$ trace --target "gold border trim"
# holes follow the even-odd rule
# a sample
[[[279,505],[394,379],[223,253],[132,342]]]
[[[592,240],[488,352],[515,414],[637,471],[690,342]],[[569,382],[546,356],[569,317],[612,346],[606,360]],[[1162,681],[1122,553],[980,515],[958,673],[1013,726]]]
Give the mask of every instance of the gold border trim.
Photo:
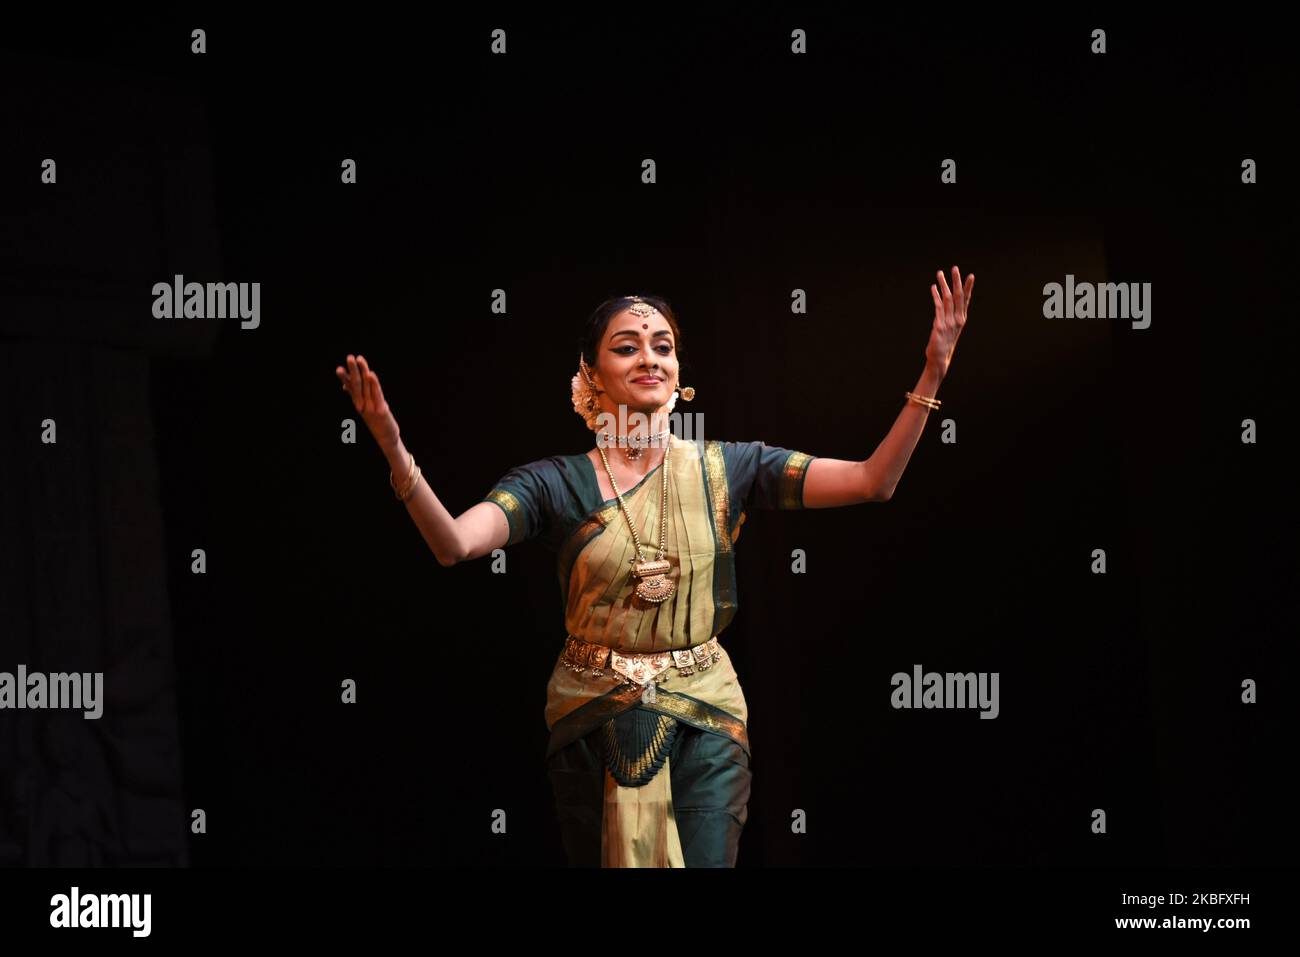
[[[500,506],[506,515],[510,530],[508,544],[514,544],[523,539],[524,531],[524,514],[522,506],[518,498],[512,493],[503,489],[494,489],[484,497],[484,501],[491,501]]]
[[[802,488],[808,465],[812,461],[813,455],[798,451],[793,451],[786,460],[780,484],[780,507],[786,509],[803,509]]]
[[[718,708],[707,703],[683,694],[659,689],[655,701],[641,705],[650,710],[662,712],[701,729],[723,734],[733,739],[749,754],[750,748],[746,727],[739,719]]]
[[[635,685],[620,685],[609,692],[582,705],[559,720],[552,728],[547,750],[547,757],[594,730],[604,721],[614,717],[640,702],[644,689]]]
[[[733,543],[730,528],[730,519],[729,496],[725,463],[722,447],[716,440],[711,440],[707,445],[703,456],[711,501],[713,505],[717,551],[721,553],[730,552]]]

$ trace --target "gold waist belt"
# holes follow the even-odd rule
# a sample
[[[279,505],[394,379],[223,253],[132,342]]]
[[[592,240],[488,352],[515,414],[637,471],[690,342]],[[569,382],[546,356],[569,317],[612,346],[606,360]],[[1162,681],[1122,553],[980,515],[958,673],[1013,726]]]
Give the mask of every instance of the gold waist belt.
[[[562,661],[569,669],[580,674],[590,669],[593,676],[603,676],[605,666],[634,684],[648,685],[670,668],[676,666],[680,675],[687,676],[707,669],[720,660],[721,653],[716,636],[701,644],[687,649],[649,653],[623,653],[605,646],[589,642],[569,635],[564,649]]]

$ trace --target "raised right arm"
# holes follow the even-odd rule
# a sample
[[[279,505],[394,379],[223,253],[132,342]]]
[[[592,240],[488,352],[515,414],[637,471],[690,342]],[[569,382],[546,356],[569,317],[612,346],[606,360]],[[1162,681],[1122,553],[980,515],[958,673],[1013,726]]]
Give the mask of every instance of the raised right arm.
[[[463,561],[480,557],[499,547],[506,547],[509,535],[508,522],[502,509],[492,502],[479,502],[454,519],[425,480],[423,468],[415,490],[405,504],[409,514],[441,565],[449,567]],[[399,487],[409,468],[408,453],[399,437],[397,443],[384,451]]]
[[[422,471],[414,491],[404,504],[423,537],[441,565],[449,567],[465,560],[479,557],[507,544],[509,539],[509,524],[502,509],[492,502],[479,502],[454,519],[424,479]],[[336,367],[336,374],[389,463],[393,478],[400,488],[409,473],[410,456],[400,438],[400,430],[385,399],[377,375],[370,369],[363,356],[347,355],[345,366]]]

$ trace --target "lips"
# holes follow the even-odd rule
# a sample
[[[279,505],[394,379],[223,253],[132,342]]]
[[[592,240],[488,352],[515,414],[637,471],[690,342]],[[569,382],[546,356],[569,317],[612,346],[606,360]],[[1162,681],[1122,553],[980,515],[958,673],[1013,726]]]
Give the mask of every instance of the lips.
[[[637,384],[647,384],[649,385],[658,384],[663,380],[651,377],[642,377],[632,381]]]

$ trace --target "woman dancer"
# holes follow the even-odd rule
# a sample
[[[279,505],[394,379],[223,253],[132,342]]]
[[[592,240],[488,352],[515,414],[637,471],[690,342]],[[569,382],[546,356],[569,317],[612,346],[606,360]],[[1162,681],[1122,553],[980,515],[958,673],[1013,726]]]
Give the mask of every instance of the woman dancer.
[[[968,314],[975,276],[964,281],[955,265],[951,290],[941,271],[931,288],[935,311],[921,376],[890,431],[872,455],[861,461],[830,459],[759,442],[683,441],[668,428],[677,397],[690,402],[695,390],[678,388],[681,335],[672,308],[659,297],[623,297],[602,302],[588,321],[571,385],[574,408],[597,435],[595,447],[583,453],[557,455],[510,469],[473,507],[454,517],[439,500],[404,445],[376,374],[361,356],[350,356],[335,372],[390,463],[390,483],[440,563],[447,567],[523,541],[538,539],[557,555],[567,637],[549,681],[545,717],[550,734],[546,761],[568,859],[573,866],[734,866],[749,801],[751,776],[746,702],[730,658],[717,638],[737,612],[734,548],[748,510],[840,507],[889,500],[920,436]]]

